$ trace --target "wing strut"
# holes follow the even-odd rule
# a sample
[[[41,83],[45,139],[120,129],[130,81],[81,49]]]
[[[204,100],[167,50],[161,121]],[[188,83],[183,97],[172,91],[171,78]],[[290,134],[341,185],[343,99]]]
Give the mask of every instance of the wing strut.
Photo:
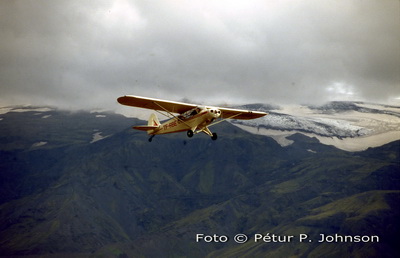
[[[236,114],[230,117],[226,118],[223,119],[213,123],[207,126],[209,127],[215,125],[224,121],[228,119],[231,119],[244,113],[239,113],[237,114]]]
[[[180,121],[189,127],[192,127],[189,125],[184,121],[177,116],[176,116],[171,112],[166,109],[161,105],[156,102],[152,102],[158,106],[173,117]]]
[[[231,119],[244,113],[239,113],[237,114],[236,114],[232,116],[218,121],[207,126],[198,132],[202,132],[210,136],[211,136],[212,140],[216,140],[217,139],[217,135],[216,133],[212,133],[209,129],[208,127],[209,127],[216,124],[220,123],[228,119]]]

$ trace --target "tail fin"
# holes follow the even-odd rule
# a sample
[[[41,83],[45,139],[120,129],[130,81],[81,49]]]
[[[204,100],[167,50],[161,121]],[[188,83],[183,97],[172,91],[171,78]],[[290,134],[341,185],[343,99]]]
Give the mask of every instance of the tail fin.
[[[157,129],[160,125],[160,123],[156,115],[155,114],[151,114],[149,119],[148,121],[148,125],[146,126],[134,126],[133,129],[144,131],[147,131],[148,134],[152,134],[156,128]]]
[[[153,112],[150,116],[150,117],[148,121],[148,126],[157,126],[157,128],[160,124],[160,123],[157,117]]]

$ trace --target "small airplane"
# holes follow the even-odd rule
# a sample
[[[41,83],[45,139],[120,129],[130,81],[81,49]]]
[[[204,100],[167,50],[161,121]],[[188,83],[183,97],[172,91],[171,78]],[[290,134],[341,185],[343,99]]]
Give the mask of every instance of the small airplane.
[[[171,119],[161,124],[155,114],[151,114],[147,125],[135,126],[132,128],[137,130],[146,131],[150,136],[149,141],[150,143],[155,135],[182,132],[186,131],[188,137],[193,137],[193,135],[202,132],[210,136],[212,140],[217,140],[217,134],[210,131],[208,127],[229,119],[241,119],[246,120],[259,118],[267,115],[267,113],[261,112],[220,107],[204,106],[193,104],[158,99],[131,95],[127,95],[118,98],[117,100],[120,104],[135,107],[155,110],[155,111],[165,115],[162,111],[167,113],[167,116],[171,118]]]

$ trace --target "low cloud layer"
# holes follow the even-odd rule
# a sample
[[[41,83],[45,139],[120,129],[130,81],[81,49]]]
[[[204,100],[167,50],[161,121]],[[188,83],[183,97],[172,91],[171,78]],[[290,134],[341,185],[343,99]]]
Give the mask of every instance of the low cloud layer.
[[[361,100],[373,102],[391,103],[400,97],[400,2],[395,0],[381,1],[376,0],[326,1],[309,0],[303,1],[183,1],[37,1],[0,1],[0,43],[0,105],[30,104],[37,105],[54,105],[66,108],[93,108],[116,109],[116,97],[131,94],[175,100],[186,98],[197,102],[229,105],[258,102],[269,103],[321,103],[332,100]]]

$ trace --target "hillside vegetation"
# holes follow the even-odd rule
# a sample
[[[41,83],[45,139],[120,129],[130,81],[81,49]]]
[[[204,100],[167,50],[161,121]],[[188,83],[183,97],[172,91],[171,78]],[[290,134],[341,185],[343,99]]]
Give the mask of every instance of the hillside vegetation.
[[[269,137],[250,134],[228,123],[221,123],[211,129],[219,134],[218,141],[211,141],[207,135],[196,135],[190,139],[183,133],[155,137],[150,144],[145,133],[132,130],[130,126],[144,122],[109,113],[67,112],[57,110],[23,112],[10,112],[0,115],[0,251],[0,255],[74,255],[114,257],[343,257],[395,257],[399,250],[400,141],[361,152],[347,152],[319,143],[317,139],[297,134],[290,136],[293,144],[283,147]],[[318,242],[320,235],[379,236],[379,242]],[[254,240],[255,234],[285,236],[294,236],[291,242],[267,242]],[[196,234],[227,236],[228,241],[221,243],[196,241]],[[241,232],[250,238],[246,243],[238,244],[232,239]],[[312,241],[299,242],[299,234],[306,234]]]

